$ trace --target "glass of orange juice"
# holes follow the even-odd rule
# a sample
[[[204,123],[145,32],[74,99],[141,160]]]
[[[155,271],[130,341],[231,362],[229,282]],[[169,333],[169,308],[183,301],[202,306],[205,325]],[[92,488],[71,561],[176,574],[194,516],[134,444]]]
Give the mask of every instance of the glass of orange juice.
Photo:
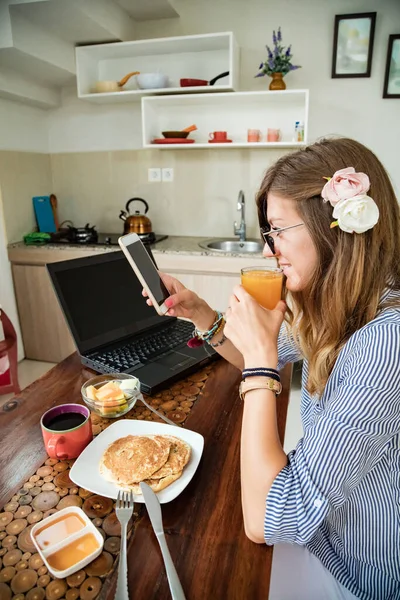
[[[271,310],[274,309],[281,298],[283,278],[283,273],[282,269],[265,266],[249,267],[241,269],[241,283],[247,292],[263,307]]]

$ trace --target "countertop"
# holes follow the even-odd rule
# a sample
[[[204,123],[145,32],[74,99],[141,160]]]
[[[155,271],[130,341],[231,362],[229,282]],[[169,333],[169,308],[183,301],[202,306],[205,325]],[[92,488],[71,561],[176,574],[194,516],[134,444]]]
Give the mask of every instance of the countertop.
[[[228,239],[226,238],[211,238],[184,236],[170,236],[166,239],[150,246],[154,255],[159,254],[182,254],[196,256],[233,256],[246,258],[253,257],[262,257],[262,252],[252,253],[243,253],[223,252],[212,250],[207,250],[200,247],[199,244],[209,240]],[[27,246],[21,241],[8,244],[8,250],[20,249],[24,248],[28,252],[34,252],[40,249],[68,252],[72,250],[75,251],[78,249],[82,251],[87,251],[91,253],[95,250],[99,252],[106,252],[119,250],[118,246],[114,246],[98,244],[45,244],[36,246],[32,245]]]

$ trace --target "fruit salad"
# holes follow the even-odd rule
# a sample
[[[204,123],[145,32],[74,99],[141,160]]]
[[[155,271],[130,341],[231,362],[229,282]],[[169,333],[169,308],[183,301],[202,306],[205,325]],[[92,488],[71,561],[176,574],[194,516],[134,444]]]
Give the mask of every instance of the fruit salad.
[[[127,380],[111,380],[97,387],[93,385],[89,385],[85,390],[85,394],[88,400],[94,403],[95,407],[100,414],[105,417],[118,414],[124,414],[129,408],[128,401],[138,390],[138,380],[134,378]]]

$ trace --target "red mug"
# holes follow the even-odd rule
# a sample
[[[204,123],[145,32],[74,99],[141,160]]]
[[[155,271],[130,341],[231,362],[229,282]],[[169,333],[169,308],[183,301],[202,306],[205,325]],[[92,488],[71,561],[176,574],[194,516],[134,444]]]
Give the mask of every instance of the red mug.
[[[219,141],[225,141],[227,138],[227,132],[225,131],[215,131],[209,134],[209,138],[212,140]]]
[[[68,459],[77,458],[84,449],[93,439],[92,427],[90,417],[90,411],[87,407],[77,404],[64,404],[52,408],[45,413],[41,419],[41,428],[46,451],[49,457],[59,459]]]

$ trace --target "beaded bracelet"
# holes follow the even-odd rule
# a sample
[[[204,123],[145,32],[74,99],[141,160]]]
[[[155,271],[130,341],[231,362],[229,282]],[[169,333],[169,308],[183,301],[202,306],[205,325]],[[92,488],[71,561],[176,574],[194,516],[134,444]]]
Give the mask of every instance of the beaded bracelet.
[[[209,343],[216,333],[220,331],[224,325],[225,321],[223,316],[221,312],[215,311],[216,318],[209,329],[205,331],[201,331],[195,328],[193,332],[193,337],[186,343],[190,347],[195,347],[203,345],[204,341]]]
[[[217,342],[213,343],[210,341],[208,341],[208,343],[211,347],[215,348],[220,346],[228,339],[223,332],[221,339]]]
[[[248,377],[255,376],[260,376],[272,378],[276,381],[281,382],[279,372],[275,369],[261,367],[259,368],[250,368],[242,370],[242,380]]]

